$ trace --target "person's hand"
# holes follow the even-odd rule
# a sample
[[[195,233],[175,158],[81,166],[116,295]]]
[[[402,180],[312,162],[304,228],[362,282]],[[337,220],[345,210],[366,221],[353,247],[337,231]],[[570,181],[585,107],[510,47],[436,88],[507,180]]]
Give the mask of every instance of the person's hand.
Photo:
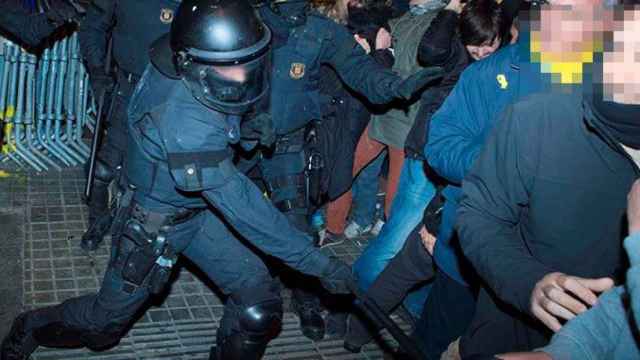
[[[445,7],[446,10],[450,10],[455,12],[459,15],[464,7],[464,4],[461,3],[461,0],[450,0],[449,4]]]
[[[562,326],[559,319],[570,320],[576,316],[586,311],[597,302],[597,294],[606,291],[613,287],[614,283],[611,278],[590,279],[571,276],[557,272],[547,274],[537,283],[531,295],[530,302],[530,310],[534,316],[552,330],[556,333]]]
[[[246,119],[242,122],[240,127],[241,137],[245,139],[259,140],[260,144],[266,147],[270,147],[275,141],[276,136],[271,115],[268,113],[264,112]]]
[[[91,89],[93,92],[96,101],[106,94],[112,91],[115,81],[113,77],[104,73],[104,70],[100,67],[93,70],[89,70],[90,78],[89,78]]]
[[[428,231],[424,225],[423,225],[419,231],[419,232],[422,242],[423,245],[429,254],[433,256],[433,253],[436,242],[436,237],[430,233]]]
[[[376,50],[387,49],[391,47],[392,43],[392,38],[390,33],[384,28],[380,28],[376,34],[375,45]]]
[[[79,22],[82,16],[86,11],[83,6],[74,0],[50,0],[50,9],[46,13],[47,18],[52,22],[57,25],[61,25],[67,22]]]
[[[513,353],[501,354],[495,355],[495,358],[503,360],[553,360],[547,353],[541,352],[529,352],[527,353]]]
[[[366,54],[368,54],[371,52],[371,48],[366,39],[357,34],[355,34],[354,37],[355,41],[363,48]]]
[[[333,294],[351,294],[350,286],[355,283],[352,273],[351,267],[342,261],[335,258],[331,258],[329,263],[322,273],[319,278],[321,283],[326,290]]]
[[[640,232],[640,179],[637,179],[634,183],[628,195],[627,217],[629,229],[629,234]]]

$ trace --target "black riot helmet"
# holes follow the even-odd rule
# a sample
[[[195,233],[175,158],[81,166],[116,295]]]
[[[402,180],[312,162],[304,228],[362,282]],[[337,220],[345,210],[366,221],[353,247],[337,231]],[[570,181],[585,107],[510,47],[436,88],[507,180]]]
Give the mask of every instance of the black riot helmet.
[[[240,114],[250,111],[253,105],[269,93],[270,71],[270,50],[271,32],[259,19],[254,10],[247,0],[183,0],[177,10],[173,20],[170,33],[162,37],[152,44],[150,57],[153,64],[166,75],[183,79],[195,98],[205,105],[218,111],[230,114]]]

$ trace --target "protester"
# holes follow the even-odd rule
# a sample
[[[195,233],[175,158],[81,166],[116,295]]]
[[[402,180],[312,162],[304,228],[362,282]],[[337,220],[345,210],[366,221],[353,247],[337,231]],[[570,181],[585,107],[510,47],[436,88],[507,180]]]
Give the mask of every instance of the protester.
[[[582,86],[575,83],[586,76],[574,67],[570,76],[552,76],[552,80],[571,80],[571,85],[554,85],[551,89],[529,97],[508,108],[476,161],[468,157],[458,161],[475,164],[463,183],[463,197],[458,215],[461,248],[482,279],[482,285],[473,322],[459,343],[462,357],[526,350],[545,345],[553,331],[558,331],[564,322],[587,310],[597,302],[597,294],[610,288],[622,267],[622,219],[627,191],[640,172],[631,157],[639,147],[640,128],[638,107],[610,102],[634,89],[629,71],[619,64],[610,67],[605,61],[605,88],[589,81]],[[541,51],[542,71],[555,68],[548,62],[585,58],[583,50],[602,41],[602,5],[595,1],[543,6],[538,21],[532,23],[532,40],[539,41],[532,50]],[[597,63],[594,69],[603,69]]]

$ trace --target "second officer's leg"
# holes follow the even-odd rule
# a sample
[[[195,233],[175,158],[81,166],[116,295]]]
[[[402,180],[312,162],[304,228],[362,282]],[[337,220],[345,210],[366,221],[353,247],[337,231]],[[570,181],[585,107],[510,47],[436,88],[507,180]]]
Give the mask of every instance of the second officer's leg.
[[[310,233],[309,219],[309,210],[307,206],[305,179],[304,173],[306,160],[303,148],[304,141],[302,131],[288,138],[285,144],[279,140],[276,152],[270,158],[264,158],[260,164],[260,168],[264,179],[268,186],[271,193],[271,201],[288,219],[295,227],[304,232]],[[315,290],[321,288],[317,280],[300,274],[285,270],[285,280],[293,286],[292,297],[292,306],[300,321],[301,330],[305,336],[313,340],[321,340],[325,334],[325,323],[322,317],[319,297]]]
[[[120,94],[115,98],[113,116],[107,125],[107,130],[102,139],[97,156],[94,178],[94,182],[91,195],[87,202],[89,209],[89,227],[82,237],[81,246],[84,250],[92,251],[97,249],[110,229],[112,222],[109,200],[109,185],[117,177],[126,149],[127,136],[126,129],[126,112],[129,94],[123,93],[121,89]],[[88,165],[84,169],[88,171]]]
[[[271,276],[267,268],[258,255],[240,240],[234,237],[225,225],[212,212],[207,212],[200,226],[200,231],[182,253],[203,270],[228,297],[225,304],[224,313],[217,333],[216,344],[210,355],[210,360],[257,360],[261,358],[269,341],[276,336],[280,329],[283,309],[279,285]]]

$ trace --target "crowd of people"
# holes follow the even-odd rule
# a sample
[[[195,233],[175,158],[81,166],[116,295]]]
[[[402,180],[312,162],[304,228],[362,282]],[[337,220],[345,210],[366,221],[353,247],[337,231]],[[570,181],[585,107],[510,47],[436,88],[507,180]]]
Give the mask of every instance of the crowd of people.
[[[83,346],[99,349],[115,345],[152,295],[163,292],[179,254],[191,259],[227,295],[224,315],[210,359],[260,359],[282,320],[281,284],[293,288],[292,308],[299,317],[302,334],[314,340],[330,337],[344,340],[344,349],[357,353],[382,331],[350,294],[356,285],[388,315],[402,305],[412,322],[411,339],[427,359],[640,359],[637,335],[640,309],[640,15],[638,0],[409,0],[283,0],[252,3],[241,0],[153,0],[144,4],[125,0],[93,0],[84,10],[61,1],[43,18],[48,28],[31,28],[27,42],[31,47],[66,22],[76,22],[94,94],[108,93],[116,82],[115,111],[100,148],[94,192],[89,200],[90,226],[82,240],[83,249],[93,252],[111,230],[113,253],[100,292],[20,314],[2,343],[0,360],[26,360],[38,346]],[[351,268],[324,250],[346,242],[357,242],[364,249]],[[121,190],[114,205],[109,202],[108,188],[114,180]],[[105,72],[107,49],[112,47],[116,70]],[[20,37],[14,27],[0,19],[0,28]]]

